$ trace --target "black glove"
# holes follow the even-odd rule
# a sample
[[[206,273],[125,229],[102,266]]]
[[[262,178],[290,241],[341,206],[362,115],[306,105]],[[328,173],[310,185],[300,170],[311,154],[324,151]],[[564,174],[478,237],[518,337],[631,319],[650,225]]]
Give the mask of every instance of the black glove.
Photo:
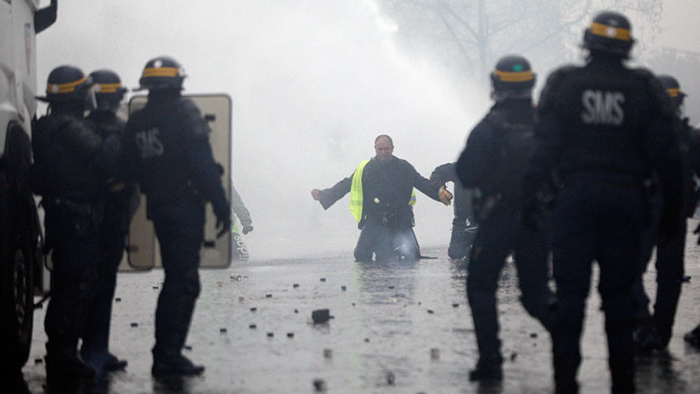
[[[219,230],[217,234],[217,238],[220,238],[225,234],[230,231],[231,231],[231,224],[232,224],[230,215],[217,215],[217,217],[216,228]]]
[[[242,227],[242,232],[244,235],[252,231],[253,231],[254,227],[251,225],[246,225]]]

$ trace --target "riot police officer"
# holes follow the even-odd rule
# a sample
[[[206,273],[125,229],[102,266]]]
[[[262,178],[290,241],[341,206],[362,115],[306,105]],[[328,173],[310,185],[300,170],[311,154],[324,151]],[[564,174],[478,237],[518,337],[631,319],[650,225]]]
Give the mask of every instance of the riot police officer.
[[[642,230],[648,220],[645,198],[645,185],[653,168],[658,173],[665,205],[660,220],[660,230],[665,238],[678,232],[682,192],[681,161],[677,140],[672,132],[674,113],[669,100],[659,82],[648,70],[626,68],[625,62],[634,43],[628,19],[617,12],[602,12],[596,16],[585,32],[583,45],[589,52],[587,63],[580,67],[568,66],[555,71],[549,78],[540,99],[536,129],[538,148],[525,179],[525,216],[530,219],[537,210],[539,188],[552,170],[556,171],[563,185],[557,197],[552,222],[553,268],[557,291],[556,315],[552,330],[554,373],[557,393],[578,393],[576,374],[581,361],[580,340],[593,260],[601,267],[599,289],[603,302],[613,393],[634,393],[633,331],[634,323],[634,304],[632,291],[637,272]]]
[[[684,188],[683,199],[684,207],[680,221],[680,230],[670,238],[658,240],[658,213],[654,212],[653,223],[645,233],[642,257],[640,261],[640,272],[635,285],[635,295],[637,311],[638,327],[635,333],[635,344],[640,352],[665,349],[670,341],[684,274],[685,239],[687,228],[687,219],[693,216],[697,203],[694,176],[700,175],[700,142],[694,129],[690,126],[687,118],[683,118],[683,103],[685,95],[675,77],[661,74],[658,78],[672,102],[677,115],[673,130],[679,142],[684,166],[683,173]],[[656,253],[657,289],[653,315],[648,312],[649,299],[642,284],[642,275],[650,259],[654,246],[656,246]]]
[[[86,326],[82,337],[83,341],[80,352],[83,360],[93,367],[99,374],[124,369],[128,362],[119,359],[109,352],[109,340],[112,304],[117,278],[117,271],[123,255],[129,221],[130,201],[134,195],[135,187],[124,182],[123,177],[116,165],[114,168],[108,169],[106,181],[103,186],[104,216],[99,229],[100,235],[100,250],[98,266],[98,289],[90,307]],[[96,70],[89,75],[93,82],[96,101],[96,107],[89,115],[87,120],[93,130],[102,138],[116,138],[115,154],[120,154],[125,124],[117,115],[120,104],[126,92],[118,75],[110,70]]]
[[[45,320],[45,327],[48,338],[46,359],[47,383],[52,387],[80,385],[94,377],[95,371],[78,356],[77,345],[86,322],[89,306],[96,289],[97,263],[99,252],[99,231],[102,215],[101,199],[104,174],[100,169],[114,163],[117,158],[113,155],[115,139],[104,139],[87,126],[83,118],[90,97],[92,82],[80,69],[72,66],[59,66],[49,74],[45,97],[39,98],[48,102],[48,115],[38,120],[33,127],[33,142],[34,162],[31,172],[31,181],[34,192],[42,197],[41,205],[45,208],[45,224],[47,249],[52,250],[53,262],[51,296]]]
[[[466,146],[457,163],[457,172],[464,187],[473,189],[475,215],[479,224],[472,249],[467,278],[467,294],[472,313],[479,352],[479,359],[475,369],[470,372],[469,380],[502,380],[502,358],[496,302],[499,275],[508,255],[513,254],[518,273],[523,305],[530,315],[536,318],[547,328],[549,312],[548,306],[552,296],[548,286],[548,254],[547,233],[543,231],[536,232],[524,227],[520,221],[521,187],[525,167],[534,150],[532,89],[535,82],[535,76],[527,59],[521,56],[506,56],[499,60],[491,76],[494,105],[486,116],[474,129],[469,136]]]
[[[160,246],[165,279],[158,301],[155,320],[156,342],[153,351],[152,376],[159,377],[173,375],[199,375],[205,367],[196,365],[180,353],[184,345],[200,287],[198,269],[204,236],[205,202],[211,201],[222,234],[231,230],[230,210],[209,140],[209,128],[194,103],[181,95],[184,72],[178,61],[168,57],[157,57],[147,62],[140,80],[141,87],[149,91],[147,104],[143,109],[133,114],[127,123],[125,135],[125,154],[127,173],[133,174],[147,200],[147,216],[153,223]]]

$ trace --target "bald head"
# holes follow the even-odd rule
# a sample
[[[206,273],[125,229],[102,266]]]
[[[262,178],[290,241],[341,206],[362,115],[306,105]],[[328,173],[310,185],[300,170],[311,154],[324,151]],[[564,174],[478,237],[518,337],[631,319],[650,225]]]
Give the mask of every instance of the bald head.
[[[392,139],[387,135],[383,134],[378,136],[375,140],[375,146],[376,158],[381,162],[385,162],[390,160],[393,156],[393,148],[394,148]]]

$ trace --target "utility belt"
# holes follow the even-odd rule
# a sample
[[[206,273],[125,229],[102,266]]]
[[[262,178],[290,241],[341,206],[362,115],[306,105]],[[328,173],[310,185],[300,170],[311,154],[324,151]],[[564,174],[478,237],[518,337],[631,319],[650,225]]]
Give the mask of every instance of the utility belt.
[[[53,240],[65,237],[90,237],[98,234],[99,228],[104,216],[104,207],[102,203],[95,202],[87,203],[64,198],[43,198],[41,204],[46,210],[46,217],[47,247],[51,249]]]
[[[413,216],[410,212],[402,213],[389,213],[385,212],[383,213],[372,213],[367,215],[365,221],[370,222],[374,224],[378,224],[392,229],[409,228],[413,227],[414,223]]]

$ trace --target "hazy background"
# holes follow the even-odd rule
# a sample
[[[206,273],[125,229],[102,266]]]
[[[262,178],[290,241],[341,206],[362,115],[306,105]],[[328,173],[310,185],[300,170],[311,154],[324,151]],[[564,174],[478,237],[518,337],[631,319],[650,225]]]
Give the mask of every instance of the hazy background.
[[[136,87],[145,62],[154,56],[170,55],[182,63],[188,76],[185,82],[186,93],[228,93],[233,99],[233,181],[252,214],[255,231],[245,237],[252,258],[310,254],[315,250],[352,250],[359,232],[348,208],[347,197],[325,212],[310,196],[310,189],[328,187],[352,173],[359,162],[372,156],[374,136],[385,133],[394,138],[396,156],[409,160],[426,178],[435,166],[454,160],[462,149],[469,131],[491,105],[486,87],[479,83],[488,77],[464,78],[455,66],[428,45],[407,45],[402,33],[412,26],[401,26],[380,1],[362,0],[61,0],[57,24],[37,37],[39,88],[43,91],[49,70],[61,64],[74,64],[87,72],[106,67],[119,73],[127,87]],[[640,61],[653,63],[654,51],[663,47],[693,52],[700,51],[700,3],[695,0],[664,0],[660,20],[640,22],[640,34],[649,38]],[[453,211],[418,193],[415,230],[422,245],[447,244]],[[533,61],[541,80],[556,64],[540,64],[538,54],[533,52]],[[313,250],[305,250],[294,241],[303,238],[319,239]],[[574,49],[561,56],[571,60],[581,59]],[[583,25],[570,27],[578,38]],[[688,105],[697,107],[697,94]]]

